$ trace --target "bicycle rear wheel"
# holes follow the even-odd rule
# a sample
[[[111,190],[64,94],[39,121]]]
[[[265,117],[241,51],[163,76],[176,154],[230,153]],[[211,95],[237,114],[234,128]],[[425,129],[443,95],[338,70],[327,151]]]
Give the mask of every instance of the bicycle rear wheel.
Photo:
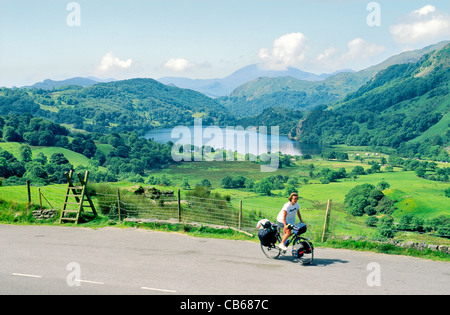
[[[281,249],[276,246],[277,245],[263,246],[261,243],[261,247],[262,251],[267,258],[272,259],[276,259],[280,256],[281,252]]]
[[[261,243],[261,249],[265,256],[270,259],[276,259],[280,256],[281,252],[281,250],[276,244],[272,244],[268,246],[263,246]],[[281,237],[279,233],[279,231],[276,236],[277,242],[278,243],[282,242],[281,241]]]

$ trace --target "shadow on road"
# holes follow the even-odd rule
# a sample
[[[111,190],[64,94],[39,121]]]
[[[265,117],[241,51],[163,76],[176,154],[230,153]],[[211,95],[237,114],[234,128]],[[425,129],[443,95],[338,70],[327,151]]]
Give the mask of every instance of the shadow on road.
[[[343,264],[348,263],[348,261],[339,259],[329,259],[315,258],[312,265],[316,266],[320,266],[322,267],[330,265],[337,263],[339,263]]]
[[[314,258],[313,263],[309,266],[324,267],[334,264],[344,264],[349,262],[350,261],[339,259],[338,259],[318,258]],[[287,256],[281,256],[276,260],[281,260],[288,261],[294,263],[299,263],[299,261],[293,257],[291,256],[285,255]]]

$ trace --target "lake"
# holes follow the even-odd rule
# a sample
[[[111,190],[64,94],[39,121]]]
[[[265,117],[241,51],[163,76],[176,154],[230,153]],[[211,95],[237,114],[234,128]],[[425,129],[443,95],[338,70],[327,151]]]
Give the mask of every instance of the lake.
[[[321,154],[323,148],[318,145],[301,144],[282,135],[278,136],[274,135],[261,133],[254,130],[242,130],[237,127],[229,127],[225,128],[197,126],[181,127],[157,129],[151,131],[145,134],[145,138],[152,139],[156,142],[164,144],[170,141],[182,145],[187,145],[192,144],[195,146],[200,147],[208,145],[216,150],[221,149],[236,151],[241,154],[251,153],[257,155],[271,151],[273,146],[274,152],[278,151],[283,154],[287,154],[295,156],[300,156],[308,154],[314,155]]]

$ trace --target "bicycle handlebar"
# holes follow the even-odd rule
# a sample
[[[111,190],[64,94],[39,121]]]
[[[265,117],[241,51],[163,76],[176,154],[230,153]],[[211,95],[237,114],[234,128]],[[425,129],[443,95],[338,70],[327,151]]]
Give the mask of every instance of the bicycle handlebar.
[[[294,225],[290,224],[289,223],[286,227],[291,230],[295,229],[294,228]]]

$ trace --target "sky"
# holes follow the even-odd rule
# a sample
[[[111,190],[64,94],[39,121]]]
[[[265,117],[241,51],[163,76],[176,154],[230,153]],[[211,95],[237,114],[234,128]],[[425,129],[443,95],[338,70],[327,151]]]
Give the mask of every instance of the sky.
[[[263,68],[280,70],[292,67],[317,74],[328,73],[343,69],[360,70],[381,62],[393,55],[409,50],[418,49],[450,38],[450,0],[389,0],[369,1],[347,0],[125,0],[0,0],[0,86],[8,87],[29,85],[46,79],[61,80],[78,76],[104,79],[157,78],[168,76],[187,77],[197,79],[222,78],[245,66],[257,63]]]

